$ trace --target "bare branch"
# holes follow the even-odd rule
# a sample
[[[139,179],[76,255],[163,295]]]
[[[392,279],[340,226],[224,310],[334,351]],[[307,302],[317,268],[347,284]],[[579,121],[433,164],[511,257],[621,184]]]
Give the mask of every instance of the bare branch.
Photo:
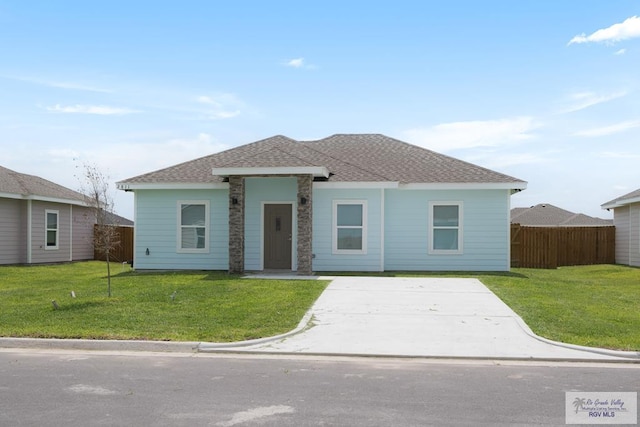
[[[92,211],[95,218],[95,223],[93,239],[94,249],[105,256],[107,262],[108,296],[111,296],[111,279],[109,262],[111,252],[120,245],[119,234],[117,227],[116,215],[114,213],[114,203],[109,183],[109,178],[102,173],[95,165],[85,163],[83,166],[83,176],[81,182],[81,192],[85,197],[85,202]]]

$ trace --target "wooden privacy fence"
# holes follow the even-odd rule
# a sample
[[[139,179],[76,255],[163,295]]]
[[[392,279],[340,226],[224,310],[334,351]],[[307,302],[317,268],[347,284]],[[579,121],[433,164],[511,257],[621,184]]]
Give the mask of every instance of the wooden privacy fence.
[[[111,251],[109,255],[110,261],[117,262],[127,262],[133,260],[134,246],[133,241],[134,231],[134,227],[119,226],[115,226],[118,233],[117,240],[121,243]],[[105,254],[99,252],[94,249],[94,260],[106,260]],[[94,230],[98,226],[94,225]]]
[[[546,268],[553,269],[561,266],[602,264],[615,264],[615,226],[595,227],[530,227],[511,224],[511,266],[527,268]]]

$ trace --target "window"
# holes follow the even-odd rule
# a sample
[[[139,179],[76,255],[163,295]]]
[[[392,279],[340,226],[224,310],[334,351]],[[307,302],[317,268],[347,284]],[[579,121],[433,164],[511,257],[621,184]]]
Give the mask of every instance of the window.
[[[333,253],[338,254],[366,254],[367,244],[367,231],[366,227],[367,213],[367,208],[366,201],[333,201]]]
[[[195,253],[204,253],[208,252],[209,246],[208,227],[209,209],[209,201],[180,201],[178,204],[178,252]]]
[[[435,254],[462,254],[462,202],[430,202],[429,228],[431,233],[430,237],[429,252]]]
[[[45,249],[50,250],[55,250],[59,248],[59,211],[51,210],[45,210],[45,227],[46,231],[45,244]]]

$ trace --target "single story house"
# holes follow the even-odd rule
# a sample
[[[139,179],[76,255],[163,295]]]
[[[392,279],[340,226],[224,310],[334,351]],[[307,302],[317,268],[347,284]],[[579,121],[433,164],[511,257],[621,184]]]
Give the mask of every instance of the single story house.
[[[576,213],[560,208],[548,203],[542,203],[528,208],[524,207],[511,208],[511,222],[515,224],[519,224],[523,226],[540,227],[598,227],[613,226],[614,221],[595,217],[580,213]]]
[[[0,264],[28,264],[61,262],[93,259],[94,252],[92,240],[95,217],[87,206],[83,195],[77,192],[36,176],[19,173],[0,166]]]
[[[616,228],[616,263],[633,266],[640,267],[640,189],[636,190],[605,203],[601,207],[608,210],[613,209],[614,217],[614,224]]]
[[[300,274],[325,271],[445,270],[470,271],[506,271],[510,269],[510,195],[527,187],[524,181],[379,134],[339,134],[315,141],[299,141],[283,136],[276,136],[118,182],[117,188],[135,193],[135,239],[134,266],[138,269],[184,269],[227,270],[233,272],[275,270],[296,271]]]

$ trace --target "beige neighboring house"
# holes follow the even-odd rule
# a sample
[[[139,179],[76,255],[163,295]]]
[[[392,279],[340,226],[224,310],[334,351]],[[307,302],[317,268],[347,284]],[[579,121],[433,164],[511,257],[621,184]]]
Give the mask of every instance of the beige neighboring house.
[[[0,264],[29,264],[62,262],[93,259],[94,254],[92,241],[94,217],[91,209],[87,207],[82,194],[36,176],[19,173],[0,166]]]
[[[613,226],[613,221],[589,216],[584,214],[571,212],[548,203],[543,203],[527,208],[520,207],[511,209],[511,222],[515,224],[519,224],[523,226],[538,227],[590,227]]]
[[[616,227],[616,263],[633,266],[640,267],[640,188],[634,191],[619,197],[603,204],[601,208],[609,210],[613,208],[614,218],[614,223]]]

